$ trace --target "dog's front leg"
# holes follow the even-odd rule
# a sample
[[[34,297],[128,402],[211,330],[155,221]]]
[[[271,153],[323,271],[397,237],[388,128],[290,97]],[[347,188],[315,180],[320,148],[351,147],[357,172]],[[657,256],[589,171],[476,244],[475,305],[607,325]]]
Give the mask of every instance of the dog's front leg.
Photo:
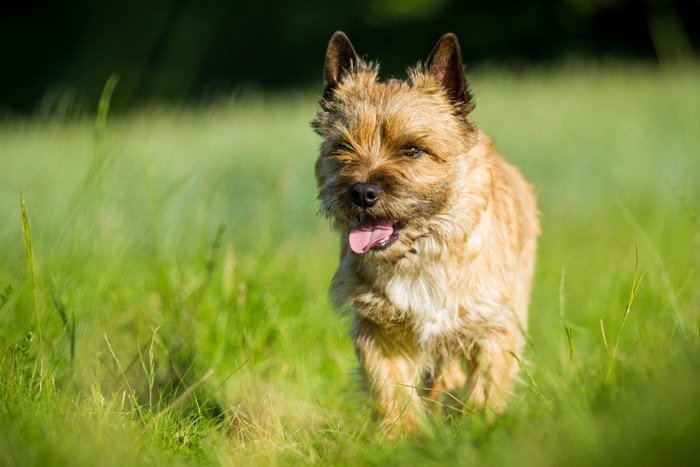
[[[468,384],[470,392],[469,405],[476,409],[483,409],[487,408],[496,413],[503,412],[507,398],[518,371],[518,359],[514,356],[519,354],[522,346],[523,336],[514,323],[513,326],[484,334],[467,357],[469,372]]]
[[[399,331],[384,328],[370,321],[358,317],[353,328],[352,334],[365,382],[371,395],[377,404],[377,411],[380,418],[382,427],[392,435],[398,435],[416,431],[423,416],[423,405],[416,388],[422,368],[420,355],[408,336]]]

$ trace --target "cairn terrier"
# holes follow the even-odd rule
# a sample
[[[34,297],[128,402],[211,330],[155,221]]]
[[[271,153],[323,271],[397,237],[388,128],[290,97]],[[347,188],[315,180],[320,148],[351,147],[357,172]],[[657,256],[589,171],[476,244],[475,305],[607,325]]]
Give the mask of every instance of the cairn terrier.
[[[334,33],[325,56],[324,89],[314,127],[323,140],[315,168],[322,210],[341,237],[340,263],[331,284],[331,297],[337,308],[348,306],[355,318],[351,333],[368,391],[376,403],[377,414],[384,428],[399,434],[419,428],[430,400],[477,410],[502,411],[517,374],[527,321],[527,311],[536,254],[536,239],[540,231],[534,191],[518,171],[495,152],[494,146],[469,117],[475,104],[464,75],[459,44],[453,33],[441,37],[425,63],[407,70],[407,80],[378,81],[378,65],[359,58],[345,33]]]

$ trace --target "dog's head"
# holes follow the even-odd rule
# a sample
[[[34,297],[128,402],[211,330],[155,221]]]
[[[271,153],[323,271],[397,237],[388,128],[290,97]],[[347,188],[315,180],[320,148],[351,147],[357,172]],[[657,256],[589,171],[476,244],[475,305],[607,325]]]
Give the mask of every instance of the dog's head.
[[[431,234],[431,226],[446,209],[450,201],[457,169],[453,161],[456,155],[466,153],[474,143],[477,130],[467,117],[475,106],[463,73],[459,45],[455,36],[449,33],[440,39],[424,65],[409,69],[407,80],[378,81],[378,66],[360,59],[346,36],[341,32],[336,32],[330,42],[326,56],[324,74],[324,92],[321,101],[321,110],[312,125],[324,139],[315,167],[322,212],[331,219],[344,238],[344,246],[366,258],[394,259],[415,251],[414,244],[417,238]]]

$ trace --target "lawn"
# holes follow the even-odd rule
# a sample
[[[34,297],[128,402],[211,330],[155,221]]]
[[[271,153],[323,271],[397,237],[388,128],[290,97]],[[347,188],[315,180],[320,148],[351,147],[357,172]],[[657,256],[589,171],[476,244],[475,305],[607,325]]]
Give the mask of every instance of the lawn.
[[[565,64],[522,72],[481,68],[470,77],[478,100],[474,118],[495,140],[499,149],[537,188],[543,224],[522,381],[506,414],[490,422],[475,414],[437,419],[426,433],[409,439],[389,441],[377,431],[355,377],[356,361],[347,332],[350,323],[331,308],[326,289],[336,265],[338,242],[317,212],[313,167],[320,141],[308,126],[317,106],[313,93],[274,95],[246,93],[200,105],[145,106],[121,115],[108,114],[106,98],[97,116],[40,115],[0,121],[0,465],[175,465],[180,464],[329,465],[691,465],[700,453],[700,70],[691,64],[659,68],[636,64]]]

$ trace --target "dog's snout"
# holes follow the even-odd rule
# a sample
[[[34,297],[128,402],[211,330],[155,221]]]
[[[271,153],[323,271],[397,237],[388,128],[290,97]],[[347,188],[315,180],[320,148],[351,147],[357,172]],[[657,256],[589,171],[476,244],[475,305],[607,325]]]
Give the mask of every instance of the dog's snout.
[[[380,197],[381,191],[377,185],[373,183],[355,183],[348,189],[348,195],[352,203],[362,208],[369,208],[376,204]]]

